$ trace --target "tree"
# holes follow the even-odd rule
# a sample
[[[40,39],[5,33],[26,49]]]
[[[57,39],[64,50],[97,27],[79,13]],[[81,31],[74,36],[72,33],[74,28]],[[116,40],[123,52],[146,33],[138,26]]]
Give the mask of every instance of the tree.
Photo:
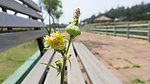
[[[55,25],[54,13],[57,11],[58,11],[59,8],[62,8],[62,5],[60,0],[40,0],[40,6],[45,10],[46,10],[49,15],[49,26],[50,30],[49,30],[51,33],[51,19],[50,19],[51,17],[54,25]]]
[[[115,9],[113,8],[108,11],[107,11],[104,13],[100,13],[96,16],[92,15],[90,18],[87,18],[81,22],[88,23],[93,23],[95,18],[97,18],[103,15],[104,15],[113,19],[113,20],[118,19],[117,22],[118,20],[121,21],[131,21],[146,20],[150,20],[150,3],[144,4],[142,1],[141,4],[130,7],[124,8],[126,7],[120,6],[122,7],[118,7]]]
[[[54,13],[56,20],[57,18],[57,22],[59,25],[59,19],[63,13],[62,10],[58,10],[60,11],[55,11]]]

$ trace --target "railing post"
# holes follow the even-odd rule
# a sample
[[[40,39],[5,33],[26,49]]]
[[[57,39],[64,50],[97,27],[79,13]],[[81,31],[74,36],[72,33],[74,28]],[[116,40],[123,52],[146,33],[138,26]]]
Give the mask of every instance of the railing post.
[[[99,29],[100,35],[101,33],[101,24],[98,26],[100,26]]]
[[[93,33],[93,27],[92,26],[90,27],[91,33]]]
[[[148,42],[150,42],[150,21],[148,24],[148,35],[147,33],[148,38]]]
[[[88,32],[90,32],[90,26],[88,26]]]
[[[130,33],[129,29],[130,31],[130,27],[128,23],[127,25],[127,38],[129,38]]]
[[[94,33],[94,26],[92,26],[92,33]]]
[[[86,29],[87,33],[88,31],[88,29],[89,25]]]
[[[90,32],[90,26],[88,26],[88,32]]]
[[[116,36],[116,25],[114,25],[114,36]]]
[[[94,33],[96,33],[96,26],[95,25],[94,30],[95,28]]]
[[[108,25],[106,25],[106,35],[108,35]]]

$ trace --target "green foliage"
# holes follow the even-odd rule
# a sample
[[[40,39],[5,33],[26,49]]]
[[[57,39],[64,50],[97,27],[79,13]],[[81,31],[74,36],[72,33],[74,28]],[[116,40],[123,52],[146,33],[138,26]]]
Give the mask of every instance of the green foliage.
[[[118,70],[122,68],[119,66],[114,68]]]
[[[111,18],[115,21],[131,21],[146,20],[150,20],[150,3],[146,4],[145,4],[142,2],[141,4],[133,6],[129,8],[129,7],[126,8],[122,6],[123,7],[118,7],[115,9],[113,8],[108,11],[107,11],[104,13],[99,13],[97,16],[93,15],[91,17],[84,20],[81,22],[90,23],[94,23],[95,18],[97,18],[104,15]]]
[[[49,66],[55,69],[56,67],[50,64],[42,63],[40,63],[48,66]]]
[[[57,9],[58,10],[59,7],[62,8],[62,4],[60,0],[39,0],[40,3],[39,3],[41,7],[45,10],[50,14],[54,13]]]
[[[107,59],[110,60],[112,60],[112,58]]]
[[[127,65],[123,67],[123,69],[127,69],[131,67],[128,65]]]
[[[108,65],[113,66],[113,65],[110,61],[106,60],[105,61]]]
[[[123,57],[124,61],[126,61],[131,64],[134,64],[128,59],[124,58]]]
[[[56,12],[55,10],[53,14],[57,20],[57,23],[59,23],[59,19],[63,13],[62,10],[57,10]]]
[[[150,83],[150,78],[146,81],[149,81]]]
[[[133,64],[133,68],[139,68],[142,67],[138,64]]]
[[[96,55],[99,55],[99,52],[95,51],[92,52]]]
[[[117,60],[123,59],[121,57],[117,57]]]
[[[139,57],[135,56],[134,58],[137,59]]]
[[[141,80],[140,78],[134,78],[134,79],[130,81],[133,83],[145,83],[145,80]]]
[[[63,14],[62,9],[61,11],[62,5],[61,0],[39,0],[39,3],[40,7],[47,11],[47,12],[49,15],[49,26],[51,29],[50,23],[51,25],[50,17],[51,17],[54,25],[53,27],[55,32],[56,25],[57,26],[59,26],[55,24],[55,17],[57,20],[57,24],[59,24],[59,19],[62,14]]]
[[[38,50],[38,46],[36,40],[32,40],[34,41],[31,41],[24,43],[12,48],[8,49],[4,51],[0,52],[0,84],[5,80],[18,68],[31,56]]]

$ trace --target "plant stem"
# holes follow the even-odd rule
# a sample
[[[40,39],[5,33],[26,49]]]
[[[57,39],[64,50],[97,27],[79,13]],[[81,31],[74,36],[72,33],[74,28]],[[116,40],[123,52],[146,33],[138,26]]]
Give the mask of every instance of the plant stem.
[[[71,42],[73,38],[73,36],[70,36],[70,37],[67,49],[66,50],[65,55],[67,55],[70,45]]]
[[[65,55],[64,53],[60,53],[63,55],[63,65],[61,73],[61,79],[60,84],[64,84],[64,81],[65,69],[67,59],[67,55],[70,45],[71,42],[73,38],[73,36],[70,36],[70,37],[67,49],[66,50]]]
[[[64,80],[65,70],[66,60],[66,56],[63,56],[63,65],[61,73],[61,83],[59,84],[64,84]]]

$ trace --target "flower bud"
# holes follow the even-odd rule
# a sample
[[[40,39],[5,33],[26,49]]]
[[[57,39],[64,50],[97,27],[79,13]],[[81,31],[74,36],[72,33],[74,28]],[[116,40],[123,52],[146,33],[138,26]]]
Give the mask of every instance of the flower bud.
[[[79,19],[80,15],[81,15],[80,10],[81,9],[77,8],[74,13],[73,16],[74,19]]]
[[[77,26],[73,23],[72,23],[66,27],[65,30],[65,31],[71,35],[71,36],[75,37],[81,34],[79,27]]]
[[[59,59],[55,61],[56,66],[60,68],[62,67],[62,62],[61,64],[60,59]]]

